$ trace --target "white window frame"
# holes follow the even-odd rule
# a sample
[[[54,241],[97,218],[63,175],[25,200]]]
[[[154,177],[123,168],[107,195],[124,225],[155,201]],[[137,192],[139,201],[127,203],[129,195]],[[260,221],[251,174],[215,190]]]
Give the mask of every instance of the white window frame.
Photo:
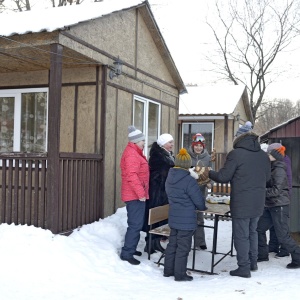
[[[149,150],[148,132],[148,125],[149,107],[149,103],[152,103],[158,106],[158,123],[157,125],[158,131],[157,135],[159,136],[160,134],[161,120],[161,104],[152,100],[145,98],[140,96],[134,95],[133,100],[133,125],[135,125],[134,115],[135,109],[135,105],[136,101],[140,101],[140,102],[144,103],[144,113],[143,124],[145,139],[144,155],[147,157],[148,157],[150,148]]]
[[[21,130],[21,97],[22,93],[33,93],[46,92],[47,94],[47,105],[46,126],[46,133],[45,140],[46,138],[45,152],[47,152],[48,140],[48,115],[49,89],[47,88],[25,88],[23,89],[16,89],[0,90],[0,97],[14,97],[15,99],[15,103],[14,110],[15,108],[14,117],[14,135],[13,148],[13,152],[20,152]]]

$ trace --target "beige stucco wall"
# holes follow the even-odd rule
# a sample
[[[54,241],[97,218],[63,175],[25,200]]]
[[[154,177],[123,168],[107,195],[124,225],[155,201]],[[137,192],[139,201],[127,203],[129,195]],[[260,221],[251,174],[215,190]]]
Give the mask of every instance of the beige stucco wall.
[[[138,95],[161,104],[161,133],[168,132],[177,138],[177,113],[178,91],[164,60],[151,35],[143,18],[137,10],[130,10],[111,14],[111,15],[79,24],[70,28],[67,32],[85,42],[80,43],[66,36],[59,34],[59,43],[66,49],[74,50],[88,58],[95,59],[100,67],[99,83],[96,83],[96,64],[92,67],[89,61],[79,61],[85,67],[63,69],[62,78],[61,123],[60,152],[73,152],[75,118],[77,115],[76,142],[75,152],[94,153],[95,143],[95,130],[100,140],[100,118],[102,78],[101,65],[112,66],[114,60],[108,56],[118,57],[124,62],[122,75],[111,80],[108,76],[105,122],[105,141],[98,141],[95,153],[99,153],[101,143],[105,143],[104,178],[104,216],[114,213],[117,208],[123,205],[120,199],[120,185],[121,181],[119,164],[122,153],[127,143],[127,129],[133,119],[133,95]],[[0,74],[1,85],[48,85],[49,75],[49,70],[43,71],[5,74]],[[98,120],[95,119],[95,101],[98,101]],[[99,96],[96,100],[96,84],[99,84]],[[84,43],[91,45],[100,51],[85,46]],[[76,96],[77,98],[77,114],[75,110]]]
[[[48,85],[48,79],[49,73],[46,69],[42,71],[25,72],[7,73],[0,73],[0,78],[1,86],[7,86],[7,87],[11,86],[15,87],[20,85],[24,86],[31,85],[44,85],[42,84]]]

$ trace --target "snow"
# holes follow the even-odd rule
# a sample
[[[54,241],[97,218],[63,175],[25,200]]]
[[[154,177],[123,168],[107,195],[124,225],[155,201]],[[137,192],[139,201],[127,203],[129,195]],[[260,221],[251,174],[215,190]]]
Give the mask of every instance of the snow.
[[[214,86],[191,86],[186,88],[188,93],[180,95],[179,110],[179,115],[200,114],[232,114],[238,102],[241,98],[243,94],[245,87],[244,85],[219,85],[218,87]]]
[[[173,300],[180,299],[186,300],[207,299],[262,299],[267,300],[282,297],[293,299],[298,295],[300,270],[290,270],[285,267],[290,261],[289,257],[277,258],[271,253],[269,262],[262,262],[258,264],[259,268],[258,272],[252,272],[252,277],[248,279],[230,276],[228,272],[236,267],[236,257],[228,256],[215,267],[216,275],[211,275],[193,272],[194,281],[190,282],[175,282],[173,277],[167,278],[163,277],[163,267],[158,267],[154,262],[160,257],[159,253],[153,254],[149,262],[145,251],[140,258],[141,264],[135,267],[126,262],[120,260],[119,256],[127,226],[126,208],[119,208],[115,214],[74,231],[70,236],[54,235],[48,230],[25,225],[4,224],[0,225],[0,264],[1,268],[0,279],[1,300],[65,300],[124,299],[128,300],[155,299]],[[228,251],[230,247],[231,229],[231,221],[219,221],[218,251]],[[207,251],[197,251],[196,262],[196,268],[209,270],[211,254]],[[208,251],[212,244],[212,229],[205,228]],[[145,245],[143,232],[137,249],[142,251]],[[212,225],[213,220],[206,220],[206,225]]]
[[[116,11],[129,8],[140,4],[144,1],[138,0],[127,0],[124,4],[124,0],[112,0],[96,3],[83,3],[80,5],[75,5],[52,8],[45,8],[35,9],[30,11],[18,12],[1,13],[0,24],[0,35],[7,36],[15,34],[24,34],[30,32],[37,32],[46,31],[50,32],[55,30],[60,29],[88,20],[98,18]]]

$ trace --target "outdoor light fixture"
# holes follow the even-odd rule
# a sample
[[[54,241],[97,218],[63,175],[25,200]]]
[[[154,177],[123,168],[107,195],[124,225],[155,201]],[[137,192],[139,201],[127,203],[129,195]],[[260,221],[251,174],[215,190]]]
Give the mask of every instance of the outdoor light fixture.
[[[238,112],[237,115],[236,114],[235,119],[236,121],[240,121],[240,114]]]
[[[119,58],[118,56],[117,62],[116,60],[114,63],[113,62],[114,66],[114,68],[113,66],[109,73],[109,78],[112,79],[115,77],[119,77],[117,76],[121,75],[122,71],[122,62]]]

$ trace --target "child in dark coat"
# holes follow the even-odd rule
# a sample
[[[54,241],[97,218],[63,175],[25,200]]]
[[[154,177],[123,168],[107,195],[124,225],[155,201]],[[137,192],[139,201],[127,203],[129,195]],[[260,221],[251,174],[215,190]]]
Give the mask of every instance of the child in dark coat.
[[[196,209],[203,211],[207,209],[205,205],[205,201],[196,180],[191,176],[188,169],[191,167],[191,158],[186,149],[182,148],[179,152],[175,159],[175,167],[170,169],[168,175],[165,186],[169,202],[169,225],[171,229],[168,245],[165,252],[164,275],[166,277],[174,276],[176,281],[189,281],[193,280],[193,277],[186,274],[188,257],[191,247],[193,235],[197,227],[197,216]]]

